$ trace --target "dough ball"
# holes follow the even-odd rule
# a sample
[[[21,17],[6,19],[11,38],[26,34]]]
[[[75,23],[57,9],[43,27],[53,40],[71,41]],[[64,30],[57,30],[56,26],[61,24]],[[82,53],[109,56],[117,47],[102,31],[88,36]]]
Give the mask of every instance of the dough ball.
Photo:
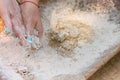
[[[54,27],[53,26],[52,39],[53,39],[59,42],[60,42],[60,46],[67,50],[70,50],[76,47],[78,44],[78,43],[82,42],[80,43],[86,43],[90,41],[91,39],[91,35],[93,35],[93,31],[91,27],[91,26],[88,25],[76,20],[60,20],[56,23],[58,24]]]

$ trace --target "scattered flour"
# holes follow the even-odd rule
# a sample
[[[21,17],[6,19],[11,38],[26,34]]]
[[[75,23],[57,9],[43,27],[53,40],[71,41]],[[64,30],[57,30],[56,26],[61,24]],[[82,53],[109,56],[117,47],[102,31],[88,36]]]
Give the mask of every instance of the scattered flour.
[[[0,65],[0,80],[24,80],[22,77],[13,70],[12,69],[2,65]]]
[[[78,11],[80,10],[73,11],[71,7],[69,5],[67,6],[64,0],[58,0],[50,2],[46,5],[42,5],[41,12],[42,16],[42,20],[44,28],[44,34],[42,39],[41,40],[41,47],[37,50],[27,50],[20,46],[17,39],[11,36],[3,34],[0,35],[0,62],[2,63],[2,67],[4,65],[12,68],[17,75],[21,75],[21,77],[25,80],[69,80],[74,80],[73,78],[80,80],[81,77],[84,79],[87,73],[95,63],[105,56],[109,55],[109,53],[103,53],[107,50],[109,50],[113,47],[117,46],[120,42],[120,30],[119,25],[114,22],[110,22],[109,23],[107,14],[97,14],[92,12],[82,11]],[[90,33],[94,33],[94,37],[87,37],[88,42],[81,46],[81,43],[76,46],[73,48],[73,52],[71,52],[75,54],[69,54],[72,56],[65,57],[60,55],[58,51],[56,49],[49,45],[49,39],[48,35],[50,31],[55,29],[56,32],[56,30],[53,25],[53,22],[55,26],[58,20],[63,20],[61,21],[60,21],[59,25],[64,25],[60,23],[63,23],[68,26],[68,20],[72,26],[73,22],[69,21],[70,20],[87,25],[90,27],[85,27],[85,33],[87,29]],[[9,78],[12,80],[17,80],[17,76],[13,76],[16,77],[13,79]],[[4,71],[3,67],[0,71],[4,72],[3,69]],[[92,39],[92,42],[89,42],[89,39]],[[62,41],[63,40],[61,36],[60,41]],[[70,31],[72,29],[66,28]],[[85,36],[89,34],[89,33],[86,33]],[[9,72],[9,70],[6,72],[5,73]],[[55,12],[57,12],[56,14],[55,16]],[[9,76],[9,74],[6,75]],[[53,45],[55,44],[54,42]],[[10,73],[13,74],[15,73]]]

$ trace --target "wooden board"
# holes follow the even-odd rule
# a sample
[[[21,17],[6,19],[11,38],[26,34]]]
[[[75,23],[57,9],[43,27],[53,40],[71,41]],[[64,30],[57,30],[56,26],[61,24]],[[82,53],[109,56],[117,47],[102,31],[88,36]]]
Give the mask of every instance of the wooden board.
[[[86,76],[86,79],[88,79],[98,70],[104,65],[112,58],[117,54],[119,53],[120,49],[119,43],[118,45],[114,47],[107,51],[104,52],[108,54],[102,56],[98,61],[95,62],[97,63],[95,63],[90,66],[91,68],[90,69],[85,71],[84,75]]]
[[[102,37],[101,44],[96,46],[97,45],[90,44],[89,47],[88,46],[84,46],[84,48],[86,48],[88,49],[83,50],[81,48],[81,53],[80,50],[77,56],[77,53],[66,57],[60,55],[58,51],[54,48],[52,47],[48,44],[49,42],[48,35],[47,35],[51,28],[50,23],[51,25],[51,21],[54,16],[53,13],[56,8],[56,14],[60,14],[59,13],[66,15],[64,16],[60,15],[60,19],[63,18],[67,18],[66,16],[69,16],[69,13],[64,12],[66,11],[73,12],[69,9],[63,7],[67,5],[62,5],[61,3],[56,5],[56,2],[51,2],[53,3],[45,4],[41,7],[41,14],[43,22],[43,25],[45,29],[45,33],[44,35],[42,44],[43,46],[42,48],[36,51],[33,51],[33,54],[29,54],[31,53],[26,50],[26,52],[23,47],[20,46],[16,40],[16,38],[9,36],[0,35],[1,36],[0,41],[0,61],[4,63],[6,65],[14,68],[18,70],[19,70],[19,66],[24,65],[25,65],[25,71],[27,71],[27,74],[24,75],[24,71],[23,69],[23,73],[19,71],[16,71],[20,73],[20,75],[21,75],[29,80],[30,80],[29,73],[33,72],[33,74],[35,69],[38,76],[39,74],[40,76],[38,80],[40,80],[42,76],[43,79],[41,80],[51,80],[46,78],[48,77],[48,78],[52,76],[52,80],[74,80],[78,80],[82,79],[78,76],[82,76],[86,78],[87,79],[91,76],[99,69],[105,64],[114,56],[119,52],[120,48],[120,44],[119,40],[120,40],[118,33],[120,33],[119,30],[118,29],[114,31],[118,31],[119,32],[114,33],[113,34],[104,36],[106,34],[110,32],[113,32],[114,30],[112,27],[114,27],[118,26],[117,24],[109,22],[108,23],[105,16],[105,21],[103,17],[104,15],[102,17],[97,14],[93,14],[88,12],[80,12],[79,16],[76,12],[74,16],[73,14],[75,13],[71,13],[70,17],[75,16],[72,18],[76,17],[75,19],[81,18],[80,19],[80,20],[91,26],[92,26],[97,29],[98,27],[98,34],[99,32],[99,28],[103,27],[102,28],[103,32],[107,32],[99,37]],[[97,50],[96,49],[96,53],[91,53],[94,49],[102,45],[106,44],[108,42],[113,42],[113,44],[110,44],[104,45],[108,47],[102,48],[102,47],[98,49],[102,50],[101,53],[97,52]],[[104,38],[106,38],[106,36],[109,40],[104,43]],[[96,40],[100,40],[99,39],[95,39],[93,42],[93,44]],[[27,66],[29,68],[30,66],[30,71],[28,68],[27,70]],[[54,23],[57,20],[53,20]],[[109,29],[105,31],[104,30],[104,29]],[[77,60],[76,58],[79,56],[79,57]],[[113,38],[116,38],[115,41]],[[100,33],[102,34],[102,30]],[[92,48],[90,47],[94,47],[92,50]],[[113,39],[114,40],[111,40],[109,39]],[[91,49],[89,49],[87,48],[91,48]],[[86,59],[89,58],[91,59]],[[61,8],[62,6],[62,10]],[[76,16],[77,14],[77,18]]]

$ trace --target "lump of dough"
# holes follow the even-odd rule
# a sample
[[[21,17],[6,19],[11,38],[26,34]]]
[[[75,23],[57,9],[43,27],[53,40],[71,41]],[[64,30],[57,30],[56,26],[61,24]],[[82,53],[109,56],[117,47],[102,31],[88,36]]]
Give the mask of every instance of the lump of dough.
[[[32,35],[33,41],[32,39],[32,43],[31,41],[27,48],[28,49],[36,50],[40,49],[41,45],[41,42],[39,37],[38,36],[38,31],[34,30],[34,35]]]
[[[92,30],[91,26],[89,26],[86,24],[79,22],[81,21],[73,20],[62,20],[58,21],[56,26],[53,28],[52,35],[52,39],[53,39],[59,42],[61,47],[62,47],[67,50],[70,50],[76,47],[78,44],[78,43],[82,42],[80,43],[86,43],[90,41],[91,39],[91,35],[93,34],[93,30]]]

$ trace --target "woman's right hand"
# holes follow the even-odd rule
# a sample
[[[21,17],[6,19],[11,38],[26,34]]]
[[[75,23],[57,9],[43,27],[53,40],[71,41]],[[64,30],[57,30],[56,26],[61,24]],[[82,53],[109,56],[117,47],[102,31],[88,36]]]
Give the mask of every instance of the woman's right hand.
[[[26,46],[27,44],[27,40],[25,38],[25,27],[24,27],[21,15],[21,11],[19,6],[16,0],[0,0],[0,16],[3,20],[5,27],[5,32],[8,33],[13,31],[17,37],[19,37],[20,40],[22,45]]]

